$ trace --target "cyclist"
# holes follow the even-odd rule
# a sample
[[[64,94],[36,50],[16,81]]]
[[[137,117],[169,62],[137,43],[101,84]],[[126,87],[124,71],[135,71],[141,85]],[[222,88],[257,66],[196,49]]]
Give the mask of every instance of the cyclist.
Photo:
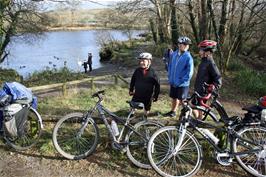
[[[187,37],[179,37],[177,43],[178,41],[178,50],[174,51],[171,55],[170,57],[170,61],[168,67],[168,78],[170,86],[170,94],[169,94],[172,99],[172,104],[171,111],[165,114],[164,116],[176,117],[176,111],[177,107],[181,104],[184,99],[186,99],[188,94],[190,81],[193,74],[193,67],[194,69],[193,59],[189,51],[188,51],[191,40]]]
[[[199,66],[198,67],[198,71],[196,77],[194,88],[194,90],[200,94],[202,97],[205,93],[205,91],[203,85],[205,84],[203,83],[212,84],[217,88],[220,88],[222,84],[222,78],[220,72],[213,59],[213,54],[215,51],[217,46],[217,42],[210,40],[205,40],[201,42],[200,42],[198,46],[199,48],[199,54],[201,58],[201,62]],[[201,112],[197,113],[195,111],[195,116],[199,118],[201,118],[202,117],[200,113]],[[194,99],[193,104],[197,105],[199,101],[195,100]]]
[[[129,91],[129,95],[133,95],[132,101],[138,102],[142,102],[144,104],[145,108],[145,115],[147,116],[150,110],[152,101],[154,102],[157,101],[160,90],[159,78],[158,77],[155,71],[150,67],[151,65],[152,55],[149,53],[141,53],[138,57],[139,62],[139,66],[134,72],[131,79]]]

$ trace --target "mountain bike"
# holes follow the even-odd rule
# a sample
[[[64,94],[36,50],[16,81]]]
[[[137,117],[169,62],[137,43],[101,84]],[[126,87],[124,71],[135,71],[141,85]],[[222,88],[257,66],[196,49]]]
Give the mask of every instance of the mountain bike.
[[[187,100],[184,105],[180,115],[180,126],[169,126],[161,128],[152,135],[148,144],[147,150],[148,158],[154,170],[161,175],[167,177],[184,177],[191,176],[197,173],[201,166],[203,160],[203,154],[201,146],[198,140],[198,135],[204,138],[215,150],[216,158],[219,163],[225,166],[230,165],[235,158],[239,165],[250,174],[255,176],[262,177],[266,177],[266,170],[265,166],[266,162],[266,128],[262,126],[262,122],[248,123],[243,123],[242,120],[234,117],[224,119],[223,117],[221,118],[225,125],[221,127],[219,125],[210,123],[202,120],[196,119],[193,116],[193,108],[189,105]],[[221,148],[217,145],[220,140],[212,134],[213,133],[208,130],[212,128],[217,129],[221,129],[227,134],[227,145],[225,148]],[[195,97],[194,93],[191,97]]]
[[[13,104],[3,107],[0,108],[0,109],[3,113],[2,129],[3,133],[3,139],[5,140],[6,144],[19,151],[26,150],[30,148],[37,143],[39,138],[40,138],[42,131],[43,128],[42,119],[39,113],[33,108],[28,104],[19,104],[24,112],[25,113],[26,111],[25,118],[21,119],[18,117],[14,115],[12,115],[7,111],[6,107],[14,105],[15,104]],[[17,129],[17,135],[11,135],[6,126],[9,121],[16,121],[15,125]]]
[[[133,125],[134,113],[135,109],[143,109],[144,107],[143,103],[135,102],[129,102],[131,109],[126,119],[116,115],[102,105],[104,91],[100,91],[92,95],[93,99],[95,97],[99,98],[92,110],[90,110],[85,113],[72,113],[65,116],[56,123],[53,132],[53,143],[57,151],[63,156],[68,159],[82,159],[92,154],[95,150],[97,146],[99,138],[99,129],[93,117],[94,113],[99,113],[99,117],[103,122],[109,133],[113,148],[120,150],[126,150],[127,156],[132,163],[141,168],[151,168],[147,157],[146,150],[149,138],[158,129],[163,125],[155,121],[148,120],[144,116],[144,120]],[[116,135],[112,128],[111,123],[113,120],[118,124],[122,125],[121,131]]]

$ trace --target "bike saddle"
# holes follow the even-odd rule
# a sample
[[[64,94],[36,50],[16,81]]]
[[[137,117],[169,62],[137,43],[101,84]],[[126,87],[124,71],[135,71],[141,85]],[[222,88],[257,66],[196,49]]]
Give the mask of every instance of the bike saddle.
[[[257,113],[261,112],[261,108],[259,106],[253,105],[254,106],[250,106],[242,108],[242,110],[243,110],[253,113],[257,114]]]
[[[144,108],[144,104],[140,102],[129,101],[128,103],[129,103],[131,108],[136,109],[143,109]]]

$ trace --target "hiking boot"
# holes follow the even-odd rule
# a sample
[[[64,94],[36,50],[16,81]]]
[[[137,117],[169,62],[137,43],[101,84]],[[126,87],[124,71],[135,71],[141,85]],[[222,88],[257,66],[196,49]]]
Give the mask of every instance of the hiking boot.
[[[176,113],[173,111],[171,111],[163,115],[165,117],[176,117]]]

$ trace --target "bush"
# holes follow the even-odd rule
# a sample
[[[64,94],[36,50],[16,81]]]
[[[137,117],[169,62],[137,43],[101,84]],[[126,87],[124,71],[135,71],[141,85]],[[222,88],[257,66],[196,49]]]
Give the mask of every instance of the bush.
[[[11,69],[1,69],[0,67],[0,82],[1,86],[4,82],[11,82],[15,81],[20,82],[22,81],[22,78],[15,70]]]
[[[107,46],[103,48],[102,48],[99,53],[101,63],[102,62],[110,61],[113,56],[113,49],[111,47]]]
[[[24,81],[24,84],[28,86],[28,87],[33,86],[34,86],[57,83],[69,81],[76,80],[83,78],[85,78],[86,75],[85,75],[81,73],[75,73],[68,69],[69,68],[64,67],[64,68],[58,70],[56,69],[49,69],[39,72],[34,72],[28,79]]]
[[[229,62],[228,71],[241,71],[245,69],[245,67],[242,62],[238,59],[232,59],[230,63]]]
[[[242,91],[244,91],[246,94],[258,97],[262,96],[266,94],[266,73],[263,73],[248,69],[243,69],[243,70],[238,72],[236,75],[235,79],[236,83]]]

